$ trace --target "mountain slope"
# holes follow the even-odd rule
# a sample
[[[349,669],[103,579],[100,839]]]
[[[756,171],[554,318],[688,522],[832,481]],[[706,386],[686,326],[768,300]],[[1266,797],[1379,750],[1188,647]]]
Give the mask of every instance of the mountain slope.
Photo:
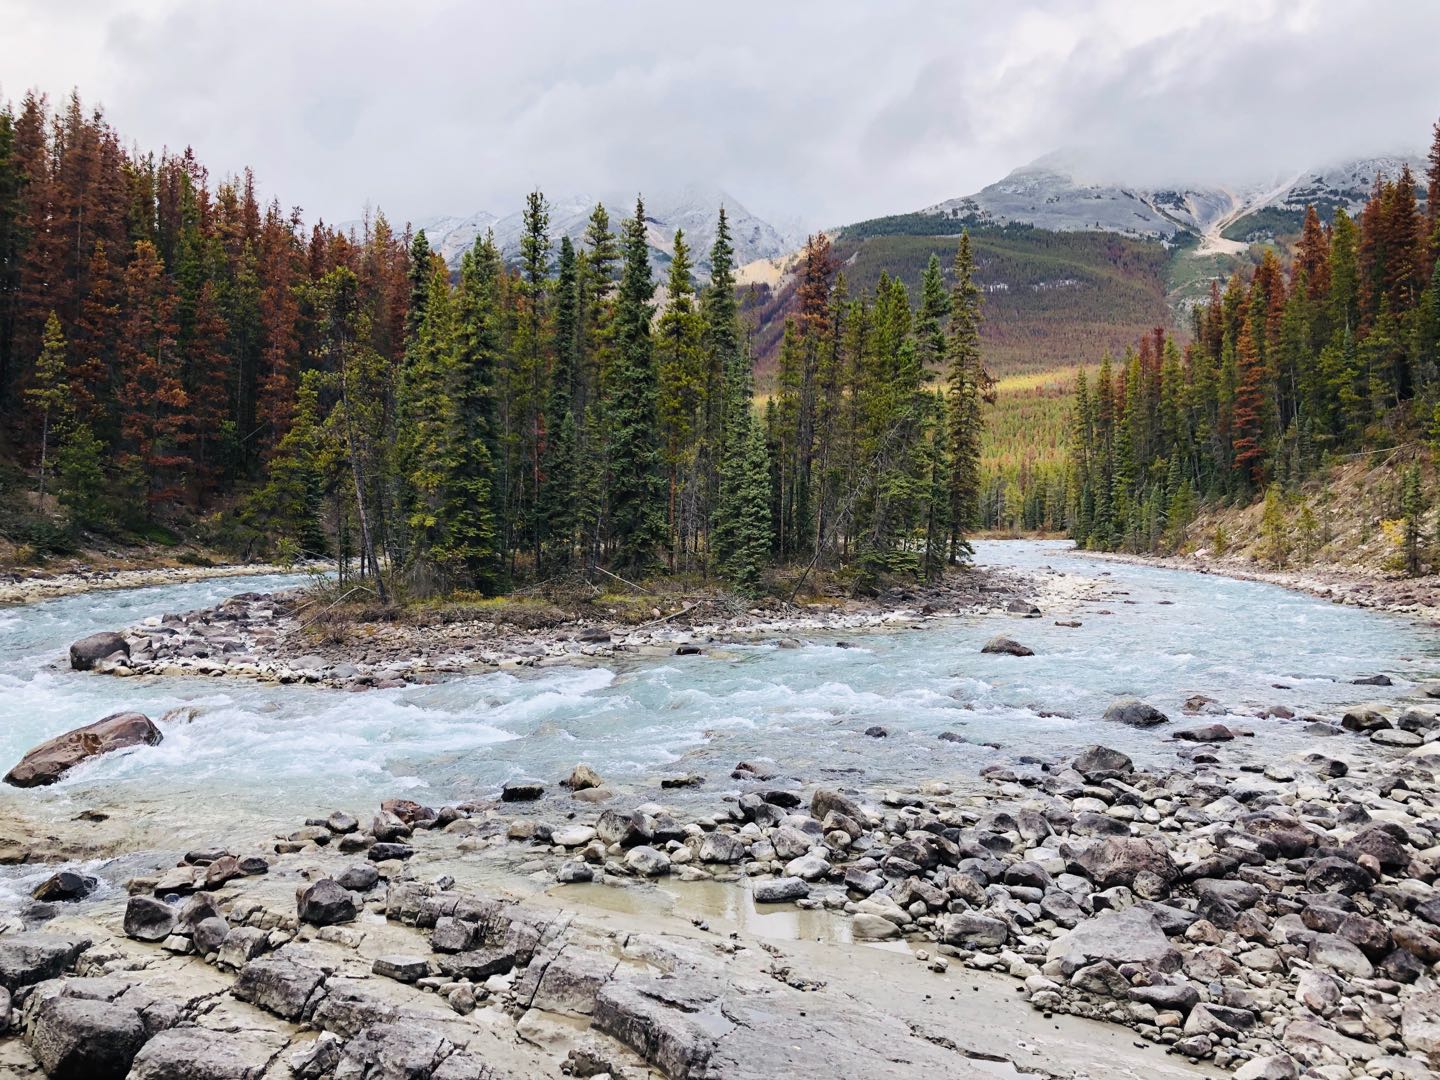
[[[1120,352],[1142,334],[1172,320],[1166,293],[1166,269],[1171,254],[1160,243],[1108,233],[1060,232],[1023,226],[976,225],[970,228],[977,264],[976,278],[984,294],[982,334],[987,363],[1000,376],[1093,362],[1104,351]],[[852,225],[833,234],[834,256],[852,298],[865,289],[872,292],[882,272],[902,279],[917,299],[920,277],[932,253],[939,256],[948,281],[960,227],[930,215],[908,215]],[[755,327],[752,342],[763,382],[771,370],[798,282],[793,270],[776,280],[752,281],[745,294],[745,308]]]

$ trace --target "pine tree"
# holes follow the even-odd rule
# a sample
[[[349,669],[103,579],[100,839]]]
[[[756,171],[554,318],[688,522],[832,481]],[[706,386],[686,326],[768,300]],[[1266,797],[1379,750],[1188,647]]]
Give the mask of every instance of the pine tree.
[[[657,377],[651,329],[653,291],[643,201],[637,199],[634,216],[624,224],[623,269],[615,316],[615,346],[614,369],[606,380],[607,416],[610,474],[610,529],[615,542],[616,565],[624,570],[642,573],[651,568],[665,539],[664,492],[658,456]]]
[[[56,434],[63,434],[69,406],[70,389],[66,379],[66,344],[59,320],[55,312],[51,311],[45,324],[42,349],[35,363],[31,387],[26,390],[26,397],[40,417],[40,441],[37,500],[41,513],[45,510],[46,485],[49,452],[52,440]]]

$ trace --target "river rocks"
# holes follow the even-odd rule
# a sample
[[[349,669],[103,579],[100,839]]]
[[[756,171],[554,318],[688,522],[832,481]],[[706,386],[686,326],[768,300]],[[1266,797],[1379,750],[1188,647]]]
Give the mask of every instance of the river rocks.
[[[741,862],[747,855],[747,845],[736,837],[726,833],[716,831],[705,834],[695,846],[696,857],[703,863],[733,864]]]
[[[1287,1054],[1274,1054],[1252,1059],[1240,1066],[1233,1075],[1233,1080],[1298,1080],[1299,1072],[1295,1060]]]
[[[799,877],[782,877],[776,879],[761,881],[754,883],[752,894],[756,903],[786,903],[805,898],[809,895],[810,885]]]
[[[668,874],[671,868],[671,860],[665,853],[647,845],[641,845],[628,850],[625,856],[625,866],[641,877],[656,877]]]
[[[298,915],[301,921],[318,926],[328,926],[355,920],[357,912],[352,894],[333,879],[321,879],[300,892],[298,903]]]
[[[1086,779],[1096,782],[1121,776],[1133,771],[1133,763],[1127,755],[1107,747],[1092,744],[1072,761],[1072,767]]]
[[[1103,889],[1133,885],[1138,874],[1145,873],[1153,874],[1162,884],[1168,885],[1179,877],[1179,871],[1163,841],[1152,837],[1106,837],[1089,845],[1075,857],[1076,868]]]
[[[1084,922],[1055,941],[1047,954],[1053,959],[1060,959],[1064,968],[1071,973],[1086,964],[1102,960],[1115,964],[1139,964],[1161,972],[1173,972],[1179,969],[1182,961],[1181,953],[1171,945],[1152,914],[1138,907],[1131,907],[1120,911],[1106,911]]]
[[[176,920],[176,911],[172,906],[153,897],[138,895],[129,898],[124,917],[123,928],[126,935],[141,941],[156,942],[162,941],[172,933]]]
[[[544,785],[538,782],[528,781],[509,782],[502,786],[501,802],[522,802],[539,800],[544,794]]]
[[[42,1001],[28,1023],[25,1039],[36,1060],[51,1080],[124,1080],[147,1034],[139,1014],[135,1009],[109,1002],[56,994]]]
[[[858,803],[836,791],[821,788],[814,792],[811,799],[811,816],[822,821],[832,812],[857,821],[863,821],[867,818]]]
[[[76,901],[90,894],[99,885],[96,878],[67,870],[63,870],[51,876],[33,890],[32,898],[41,902],[59,902]]]
[[[948,944],[972,947],[997,947],[1005,944],[1009,935],[1009,928],[1002,920],[970,913],[957,913],[942,916],[939,923],[939,932],[941,940]]]
[[[988,654],[999,654],[1020,657],[1034,656],[1034,650],[1004,635],[999,635],[992,638],[982,647],[981,652]]]
[[[164,738],[158,728],[143,713],[114,713],[96,722],[60,735],[31,749],[4,778],[5,783],[24,788],[52,784],[70,769],[93,756],[129,747],[143,745],[156,745]]]
[[[576,765],[565,784],[572,792],[576,792],[601,787],[604,782],[598,773],[587,764],[582,763]]]
[[[117,655],[126,659],[130,657],[130,646],[123,635],[112,632],[101,632],[90,635],[75,642],[69,648],[69,660],[71,668],[78,671],[89,671],[100,661]]]
[[[1231,741],[1235,738],[1234,731],[1222,724],[1210,724],[1202,727],[1177,731],[1172,734],[1173,739],[1201,743],[1211,743]]]
[[[1124,724],[1128,726],[1145,728],[1159,725],[1168,722],[1169,718],[1162,712],[1152,706],[1133,697],[1122,697],[1114,701],[1105,711],[1104,716],[1105,720]]]
[[[1408,731],[1396,729],[1382,729],[1372,733],[1370,737],[1371,742],[1381,745],[1400,748],[1412,748],[1421,746],[1425,741],[1420,734]]]

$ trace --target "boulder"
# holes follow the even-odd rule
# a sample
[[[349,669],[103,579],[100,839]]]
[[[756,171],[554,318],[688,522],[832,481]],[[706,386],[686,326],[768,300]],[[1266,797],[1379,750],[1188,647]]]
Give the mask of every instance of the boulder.
[[[1082,752],[1073,760],[1072,765],[1086,780],[1096,781],[1130,773],[1134,770],[1132,760],[1122,752],[1100,745],[1092,745]]]
[[[1121,723],[1129,726],[1147,728],[1168,722],[1168,716],[1152,706],[1134,697],[1122,697],[1114,701],[1105,711],[1103,718],[1108,721]]]
[[[1434,1058],[1440,1054],[1440,991],[1430,990],[1413,996],[1405,1004],[1401,1013],[1401,1037],[1408,1050]]]
[[[157,942],[162,941],[172,933],[176,922],[176,909],[156,898],[142,895],[129,897],[123,921],[123,928],[126,935],[141,941]]]
[[[666,854],[653,847],[646,845],[639,845],[629,850],[625,857],[625,866],[642,877],[659,877],[671,872],[671,860]]]
[[[1010,929],[1002,920],[968,912],[941,915],[938,926],[941,939],[946,944],[970,947],[1002,947],[1008,939]]]
[[[62,870],[54,874],[36,887],[32,894],[33,899],[40,902],[59,902],[76,901],[88,895],[99,885],[96,878],[66,870]]]
[[[1074,860],[1078,870],[1104,890],[1122,885],[1128,888],[1133,885],[1137,874],[1146,871],[1154,874],[1167,886],[1179,878],[1179,870],[1174,862],[1164,841],[1156,837],[1114,836],[1097,840],[1082,851]]]
[[[544,795],[544,785],[538,782],[521,781],[507,783],[502,787],[501,802],[536,801]]]
[[[334,880],[326,878],[318,881],[301,891],[298,900],[298,916],[301,921],[318,926],[326,926],[352,921],[356,918],[357,912],[351,893]]]
[[[753,889],[753,898],[756,903],[783,903],[805,898],[809,895],[809,884],[799,877],[781,877],[781,878],[755,882]]]
[[[822,822],[829,813],[834,812],[845,816],[859,822],[864,822],[867,816],[855,801],[833,790],[820,788],[813,793],[811,801],[811,816]]]
[[[156,1033],[136,1055],[128,1080],[259,1080],[272,1056],[272,1049],[262,1042],[245,1034],[192,1027],[178,1027]]]
[[[1004,635],[997,635],[989,640],[980,651],[985,654],[997,654],[1021,657],[1034,656],[1034,650]]]
[[[600,787],[604,782],[596,771],[587,764],[582,763],[576,765],[565,784],[572,792]]]
[[[746,857],[747,845],[736,837],[728,833],[716,831],[705,834],[699,841],[696,855],[701,862],[731,864],[740,862]]]
[[[1202,743],[1213,743],[1233,740],[1235,736],[1231,729],[1222,724],[1210,724],[1202,727],[1178,731],[1173,734],[1173,739]]]
[[[1181,953],[1170,944],[1152,913],[1138,907],[1131,907],[1120,911],[1108,910],[1079,924],[1076,928],[1055,940],[1048,952],[1049,959],[1060,959],[1067,974],[1096,961],[1105,960],[1115,965],[1135,963],[1168,973],[1178,971],[1182,961]]]
[[[350,867],[343,871],[335,880],[343,889],[354,892],[368,892],[378,884],[379,874],[373,865],[359,864]]]
[[[147,1035],[139,1013],[130,1007],[101,1000],[56,995],[44,999],[33,1013],[26,1031],[26,1040],[37,1062],[51,1080],[124,1080]]]
[[[127,659],[131,656],[129,644],[123,636],[114,632],[102,632],[90,635],[75,642],[69,647],[69,659],[72,669],[79,671],[91,670],[96,663],[118,653]]]
[[[1254,1058],[1240,1066],[1233,1075],[1233,1080],[1297,1080],[1299,1073],[1296,1063],[1289,1055],[1281,1053]]]
[[[163,735],[148,717],[136,712],[123,712],[109,715],[94,723],[65,733],[32,748],[4,778],[5,783],[24,788],[51,784],[61,778],[65,772],[91,757],[132,746],[160,744]]]
[[[203,957],[218,953],[229,932],[229,927],[224,917],[212,916],[201,920],[193,927],[191,937],[196,952]]]

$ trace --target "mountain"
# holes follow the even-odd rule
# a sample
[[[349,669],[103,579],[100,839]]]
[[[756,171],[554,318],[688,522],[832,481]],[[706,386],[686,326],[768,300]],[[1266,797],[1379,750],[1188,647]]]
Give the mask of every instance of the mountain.
[[[1326,221],[1339,206],[1352,213],[1364,205],[1377,174],[1393,179],[1407,163],[1419,177],[1426,167],[1420,158],[1407,156],[1369,157],[1302,171],[1268,181],[1225,185],[1133,186],[1090,179],[1062,153],[1042,157],[973,194],[935,204],[920,211],[922,215],[942,217],[957,225],[995,225],[1024,224],[1052,231],[1099,231],[1170,242],[1190,236],[1202,238],[1203,253],[1232,252],[1245,244],[1298,232],[1306,206],[1313,203]]]
[[[646,224],[649,244],[656,267],[666,266],[673,256],[673,239],[676,229],[683,229],[698,275],[702,280],[709,277],[709,251],[714,239],[718,210],[725,207],[739,266],[760,259],[776,259],[795,249],[803,238],[791,227],[778,228],[753,214],[737,200],[720,190],[693,185],[674,191],[645,195]],[[506,259],[518,258],[524,216],[518,209],[501,217],[482,210],[467,217],[442,216],[414,221],[414,230],[424,229],[432,249],[438,250],[452,268],[486,229],[492,229]],[[634,212],[633,198],[579,194],[549,200],[550,234],[556,244],[563,235],[580,244],[594,206],[602,200],[610,214],[612,229],[618,232],[622,221]]]

